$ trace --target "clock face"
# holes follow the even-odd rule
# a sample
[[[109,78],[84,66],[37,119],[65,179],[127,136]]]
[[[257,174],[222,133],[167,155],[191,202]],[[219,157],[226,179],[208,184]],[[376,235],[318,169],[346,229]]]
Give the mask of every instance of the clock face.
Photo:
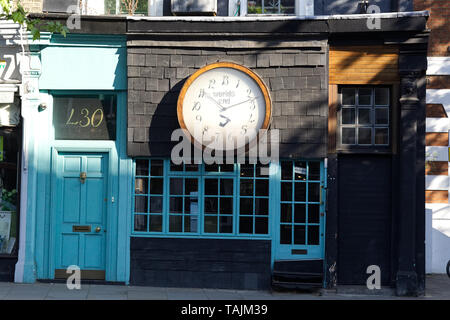
[[[271,106],[268,91],[263,83],[256,74],[244,67],[230,63],[216,63],[199,70],[189,78],[182,89],[178,103],[178,116],[181,127],[187,129],[192,138],[202,145],[206,145],[218,150],[230,150],[242,147],[257,137],[260,129],[266,129],[269,123]]]

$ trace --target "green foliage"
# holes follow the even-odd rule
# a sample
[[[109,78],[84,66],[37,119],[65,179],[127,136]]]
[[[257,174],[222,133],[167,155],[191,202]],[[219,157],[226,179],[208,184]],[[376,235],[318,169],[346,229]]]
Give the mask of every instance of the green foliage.
[[[29,18],[28,14],[18,0],[18,2],[15,9],[11,0],[0,0],[0,6],[2,10],[0,14],[0,19],[12,20],[16,23],[26,26],[27,31],[31,33],[33,40],[38,40],[42,31],[45,31],[55,33],[61,33],[65,38],[68,32],[69,32],[68,28],[59,22],[46,22],[42,23],[40,19],[33,19]]]

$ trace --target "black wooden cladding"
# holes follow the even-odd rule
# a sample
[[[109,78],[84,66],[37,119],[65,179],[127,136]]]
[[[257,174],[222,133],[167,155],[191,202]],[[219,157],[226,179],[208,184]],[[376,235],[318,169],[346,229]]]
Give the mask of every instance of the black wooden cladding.
[[[271,242],[267,240],[211,239],[153,238],[131,237],[130,284],[137,285],[175,287],[191,287],[237,289],[270,289],[271,273]]]
[[[339,183],[338,247],[337,278],[338,284],[365,284],[370,275],[366,273],[367,267],[371,265],[378,265],[381,270],[381,285],[390,285],[391,277],[391,233],[392,229],[391,190],[391,158],[382,156],[378,157],[362,155],[363,156],[340,156],[339,161]]]

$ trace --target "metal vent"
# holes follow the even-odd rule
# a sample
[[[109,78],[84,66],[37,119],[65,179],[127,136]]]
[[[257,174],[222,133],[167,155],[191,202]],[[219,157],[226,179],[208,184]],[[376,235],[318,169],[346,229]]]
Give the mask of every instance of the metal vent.
[[[44,0],[43,3],[43,12],[60,13],[67,13],[69,7],[75,5],[76,7],[79,3],[79,0]]]
[[[217,15],[217,0],[171,0],[171,6],[172,14],[177,15]]]

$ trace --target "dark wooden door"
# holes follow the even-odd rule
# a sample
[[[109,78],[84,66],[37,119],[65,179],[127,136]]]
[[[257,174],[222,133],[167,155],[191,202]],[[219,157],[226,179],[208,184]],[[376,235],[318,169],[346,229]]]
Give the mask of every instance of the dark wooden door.
[[[369,276],[366,272],[368,266],[373,265],[379,266],[381,270],[381,282],[383,286],[389,284],[391,271],[391,245],[392,215],[391,158],[383,156],[351,156],[340,156],[338,163],[339,186],[338,231],[338,284],[344,284],[365,285]]]

